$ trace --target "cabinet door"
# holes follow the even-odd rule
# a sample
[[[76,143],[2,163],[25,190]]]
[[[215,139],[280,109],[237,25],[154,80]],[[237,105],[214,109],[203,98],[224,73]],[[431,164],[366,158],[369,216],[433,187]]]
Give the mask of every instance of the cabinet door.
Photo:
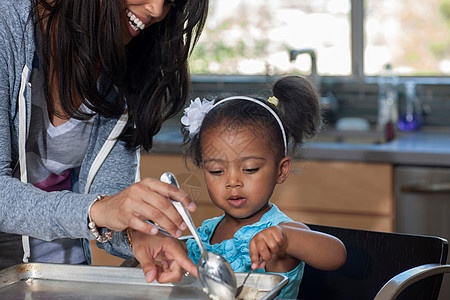
[[[286,213],[293,218],[302,222],[373,230],[392,231],[393,227],[394,206],[393,197],[393,167],[389,164],[381,164],[354,162],[326,161],[298,161],[294,163],[291,173],[285,183],[277,187],[272,199]]]

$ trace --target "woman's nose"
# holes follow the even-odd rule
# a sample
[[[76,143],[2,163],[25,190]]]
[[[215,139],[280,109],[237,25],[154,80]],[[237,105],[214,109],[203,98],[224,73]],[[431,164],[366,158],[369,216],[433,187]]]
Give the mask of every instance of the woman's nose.
[[[149,13],[151,17],[155,18],[159,18],[162,16],[163,16],[164,11],[164,7],[165,1],[163,0],[149,0],[146,5],[145,3],[145,8],[148,13]]]

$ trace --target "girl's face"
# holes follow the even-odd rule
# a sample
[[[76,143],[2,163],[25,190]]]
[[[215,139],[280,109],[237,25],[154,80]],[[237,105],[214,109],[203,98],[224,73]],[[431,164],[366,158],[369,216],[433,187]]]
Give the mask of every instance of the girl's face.
[[[204,132],[201,140],[202,158],[201,167],[210,197],[216,206],[225,211],[226,215],[236,219],[245,219],[253,221],[259,220],[263,214],[270,209],[268,202],[277,183],[282,183],[286,178],[290,170],[291,162],[290,157],[285,157],[280,161],[276,159],[276,155],[270,147],[267,135],[259,134],[263,130],[244,127],[240,127],[229,130],[218,128],[211,129]]]
[[[169,11],[171,4],[175,2],[175,0],[125,0],[125,4],[122,25],[123,23],[122,29],[123,39],[126,44],[143,30],[150,25],[161,21],[165,18]]]

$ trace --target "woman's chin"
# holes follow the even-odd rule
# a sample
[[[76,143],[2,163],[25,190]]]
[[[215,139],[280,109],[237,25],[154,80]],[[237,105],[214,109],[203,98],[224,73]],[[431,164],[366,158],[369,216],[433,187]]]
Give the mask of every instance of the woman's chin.
[[[124,44],[128,44],[133,38],[139,35],[141,31],[140,29],[138,30],[133,29],[130,24],[127,24],[126,29],[125,31],[124,29],[123,38]]]

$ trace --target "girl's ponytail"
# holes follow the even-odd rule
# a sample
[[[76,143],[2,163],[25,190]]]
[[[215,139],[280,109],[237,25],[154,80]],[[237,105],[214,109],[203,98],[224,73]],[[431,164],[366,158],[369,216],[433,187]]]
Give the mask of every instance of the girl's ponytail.
[[[276,81],[273,87],[273,95],[280,101],[277,107],[289,139],[294,143],[293,146],[301,146],[306,138],[311,138],[315,136],[320,129],[322,124],[322,118],[319,105],[319,95],[312,84],[306,78],[299,76],[287,76],[281,78]]]

